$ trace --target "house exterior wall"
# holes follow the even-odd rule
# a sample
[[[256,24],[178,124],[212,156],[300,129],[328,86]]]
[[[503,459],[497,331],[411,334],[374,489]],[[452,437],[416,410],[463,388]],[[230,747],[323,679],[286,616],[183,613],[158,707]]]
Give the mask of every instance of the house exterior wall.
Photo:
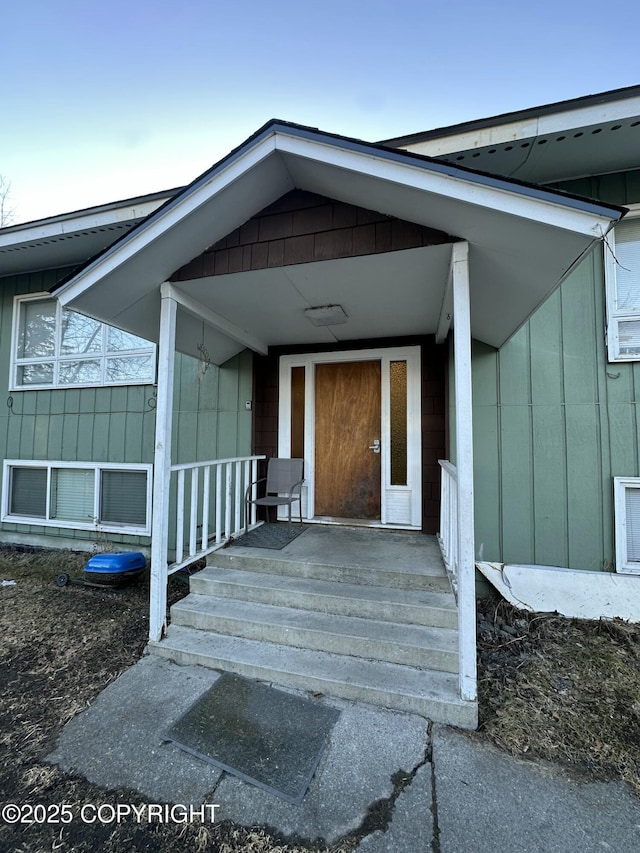
[[[12,325],[14,296],[47,291],[67,271],[53,270],[0,279],[0,386],[5,388],[7,404],[0,409],[0,454],[3,459],[153,464],[155,432],[155,410],[156,388],[152,385],[9,391]],[[209,366],[203,373],[195,359],[177,354],[174,389],[174,426],[172,440],[172,461],[179,463],[248,454],[251,446],[251,411],[246,411],[245,403],[252,395],[252,356],[246,350],[221,367]],[[131,547],[148,547],[149,537],[104,533],[36,525],[1,523],[0,541],[18,543],[80,548],[103,544],[105,540]]]
[[[605,296],[603,250],[599,247],[571,274],[509,342],[497,351],[475,341],[473,355],[476,558],[486,560],[595,570],[610,569],[614,563],[613,476],[640,476],[639,445],[640,363],[608,363],[605,342]],[[571,181],[560,188],[614,203],[628,204],[640,201],[640,171]]]

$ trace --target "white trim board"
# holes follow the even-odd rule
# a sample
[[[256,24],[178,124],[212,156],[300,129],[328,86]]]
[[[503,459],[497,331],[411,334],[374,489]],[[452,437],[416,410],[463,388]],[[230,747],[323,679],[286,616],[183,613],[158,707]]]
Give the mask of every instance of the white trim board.
[[[640,576],[538,565],[508,564],[492,562],[477,562],[476,567],[508,602],[521,609],[536,612],[556,612],[565,617],[586,619],[619,618],[632,622],[640,622]]]

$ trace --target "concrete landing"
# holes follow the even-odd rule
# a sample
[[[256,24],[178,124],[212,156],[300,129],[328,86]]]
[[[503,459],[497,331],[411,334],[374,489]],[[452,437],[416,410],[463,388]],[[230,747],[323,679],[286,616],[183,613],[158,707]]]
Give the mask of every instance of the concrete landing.
[[[243,547],[241,538],[230,548],[222,549],[209,556],[209,562],[215,564],[218,557],[226,558],[240,556],[306,563],[340,567],[342,573],[345,568],[369,567],[398,574],[418,571],[422,574],[447,577],[436,537],[417,533],[370,528],[346,527],[331,525],[309,525],[303,534],[292,541],[282,550],[267,550]]]

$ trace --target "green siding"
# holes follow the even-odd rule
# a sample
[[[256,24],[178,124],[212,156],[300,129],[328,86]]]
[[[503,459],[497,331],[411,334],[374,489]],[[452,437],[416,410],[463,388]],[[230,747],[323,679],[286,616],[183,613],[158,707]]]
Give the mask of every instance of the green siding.
[[[0,383],[4,385],[9,404],[0,411],[0,452],[4,458],[152,464],[155,433],[155,410],[156,388],[151,385],[59,390],[9,391],[10,346],[14,295],[47,291],[66,271],[55,270],[0,279]],[[252,357],[244,351],[221,367],[211,366],[200,375],[196,359],[176,355],[174,394],[174,428],[172,446],[172,462],[183,463],[251,453],[251,412],[245,411],[245,401],[252,397]],[[85,541],[92,538],[91,532],[5,523],[1,525],[0,536],[6,541],[20,541],[21,537],[43,535],[53,543],[60,537]],[[108,534],[112,542],[144,546],[149,544],[149,538]]]
[[[552,565],[597,570],[610,567],[614,560],[612,477],[640,475],[639,447],[640,363],[607,363],[605,343],[605,303],[602,252],[599,248],[587,258],[499,352],[474,342],[473,364],[476,539],[478,556],[486,560]],[[563,189],[620,204],[640,202],[640,172],[583,179],[564,185]]]

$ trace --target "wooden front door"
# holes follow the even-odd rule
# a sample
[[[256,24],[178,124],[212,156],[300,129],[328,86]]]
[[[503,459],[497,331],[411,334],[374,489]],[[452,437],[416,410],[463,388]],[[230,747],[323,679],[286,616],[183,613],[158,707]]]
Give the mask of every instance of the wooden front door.
[[[315,512],[317,516],[344,518],[381,519],[381,454],[369,448],[381,439],[381,362],[377,360],[338,363],[318,363],[315,368]]]

